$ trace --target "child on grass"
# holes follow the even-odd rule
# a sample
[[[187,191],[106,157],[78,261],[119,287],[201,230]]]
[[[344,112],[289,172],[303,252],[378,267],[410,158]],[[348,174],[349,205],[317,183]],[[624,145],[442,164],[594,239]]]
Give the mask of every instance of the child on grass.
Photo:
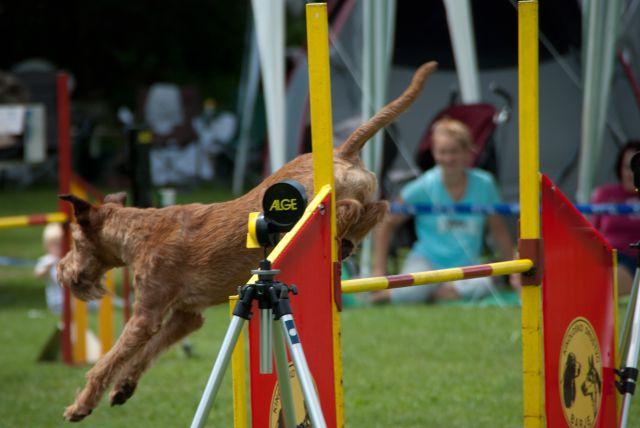
[[[58,314],[62,313],[63,295],[63,291],[57,280],[56,265],[63,255],[62,253],[63,229],[62,225],[58,223],[51,223],[46,225],[43,232],[43,244],[46,254],[40,257],[36,264],[34,272],[38,278],[46,278],[46,284],[45,293],[47,306],[53,313]]]

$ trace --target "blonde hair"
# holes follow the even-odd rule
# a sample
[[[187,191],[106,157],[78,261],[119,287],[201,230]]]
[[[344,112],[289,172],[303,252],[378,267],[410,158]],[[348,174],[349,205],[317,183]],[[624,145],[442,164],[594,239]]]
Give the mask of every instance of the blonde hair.
[[[452,138],[459,142],[464,149],[473,152],[475,148],[474,147],[471,134],[469,127],[462,122],[456,119],[445,117],[435,122],[432,126],[432,137],[439,134]]]
[[[57,242],[61,242],[63,237],[63,229],[61,223],[50,223],[45,226],[43,233],[43,244],[45,247],[50,244]]]

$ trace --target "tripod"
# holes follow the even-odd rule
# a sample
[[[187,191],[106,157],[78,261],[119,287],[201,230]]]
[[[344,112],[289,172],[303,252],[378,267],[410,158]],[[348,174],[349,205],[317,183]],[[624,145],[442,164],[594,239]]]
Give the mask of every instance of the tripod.
[[[295,325],[288,296],[290,292],[297,294],[296,286],[290,286],[273,279],[281,271],[271,268],[271,262],[265,258],[260,263],[260,268],[251,272],[259,276],[257,282],[240,287],[239,298],[234,309],[233,315],[190,428],[199,428],[203,427],[223,378],[244,323],[252,317],[252,304],[255,299],[260,310],[260,373],[272,373],[272,349],[276,357],[276,368],[283,406],[286,428],[296,428],[296,423],[291,386],[288,373],[288,365],[283,337],[285,337],[301,386],[305,402],[313,428],[327,427],[319,401]],[[273,330],[273,324],[279,321],[281,328]]]

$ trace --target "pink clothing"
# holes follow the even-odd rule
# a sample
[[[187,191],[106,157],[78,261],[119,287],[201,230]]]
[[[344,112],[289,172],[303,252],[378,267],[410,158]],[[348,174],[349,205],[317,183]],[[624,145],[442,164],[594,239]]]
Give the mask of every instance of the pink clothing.
[[[636,251],[630,249],[628,244],[640,241],[640,215],[634,214],[630,215],[592,215],[592,224],[609,242],[614,247],[621,253],[634,257],[636,256]],[[636,193],[627,191],[620,183],[600,186],[595,189],[592,196],[592,203],[640,203],[640,197]]]

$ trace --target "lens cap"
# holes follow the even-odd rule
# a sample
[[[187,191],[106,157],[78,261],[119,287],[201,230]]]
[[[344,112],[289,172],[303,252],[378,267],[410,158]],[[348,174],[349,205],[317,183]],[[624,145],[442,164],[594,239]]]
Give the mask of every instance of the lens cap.
[[[306,208],[307,202],[305,189],[299,182],[292,180],[287,180],[277,183],[269,187],[265,193],[262,201],[264,217],[274,225],[282,232],[289,231],[302,216]]]

